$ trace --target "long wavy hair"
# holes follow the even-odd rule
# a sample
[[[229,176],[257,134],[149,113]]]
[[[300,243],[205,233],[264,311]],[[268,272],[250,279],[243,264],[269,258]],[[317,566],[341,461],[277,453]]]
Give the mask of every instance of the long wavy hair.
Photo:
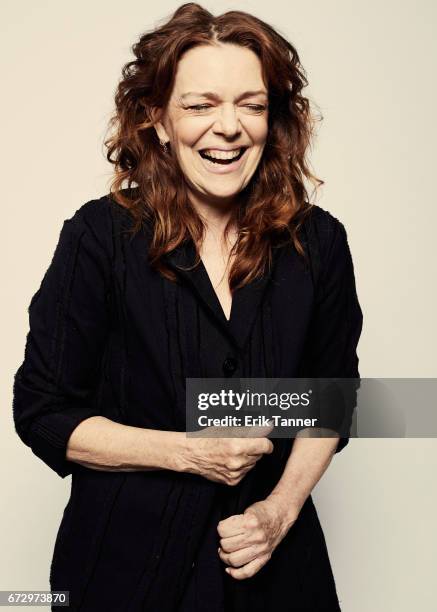
[[[271,266],[273,246],[291,241],[300,255],[306,255],[299,239],[299,230],[312,205],[304,182],[308,180],[316,191],[324,182],[312,174],[307,157],[312,141],[316,121],[323,117],[313,114],[309,100],[301,94],[308,82],[296,49],[271,26],[246,12],[230,11],[216,17],[196,3],[186,3],[179,7],[167,22],[143,34],[131,48],[136,58],[124,65],[115,96],[115,110],[109,122],[110,135],[104,142],[107,160],[115,166],[110,188],[111,198],[129,210],[135,221],[132,228],[134,234],[144,226],[152,229],[148,255],[150,264],[168,279],[175,280],[174,271],[166,264],[165,255],[191,237],[198,250],[204,236],[204,223],[190,202],[184,176],[175,156],[162,150],[154,125],[157,120],[153,108],[165,108],[171,96],[178,62],[184,52],[198,45],[213,45],[217,43],[232,43],[252,50],[259,58],[269,98],[268,133],[262,156],[254,174],[239,196],[225,230],[225,237],[234,222],[237,229],[237,238],[231,252],[234,256],[229,275],[229,285],[231,292],[265,273],[265,265]]]

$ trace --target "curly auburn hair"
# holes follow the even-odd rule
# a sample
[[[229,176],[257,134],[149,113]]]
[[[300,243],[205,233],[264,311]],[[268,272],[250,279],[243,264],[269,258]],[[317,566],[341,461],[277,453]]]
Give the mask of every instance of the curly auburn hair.
[[[300,93],[308,83],[296,49],[267,23],[245,12],[232,10],[216,17],[196,3],[186,3],[179,7],[168,21],[151,31],[145,32],[131,48],[136,58],[124,65],[115,96],[115,110],[108,125],[114,132],[104,143],[107,149],[106,158],[115,166],[109,194],[118,203],[129,210],[135,221],[133,234],[148,222],[152,230],[148,257],[151,265],[169,279],[175,280],[175,274],[166,263],[165,255],[191,237],[197,247],[202,243],[205,228],[203,222],[190,202],[184,178],[175,155],[163,153],[154,125],[157,120],[153,108],[166,108],[171,95],[179,59],[189,49],[198,45],[213,45],[217,43],[231,43],[251,49],[259,58],[269,98],[268,133],[262,157],[254,174],[239,196],[240,205],[234,207],[224,235],[235,221],[238,234],[232,252],[235,256],[229,275],[229,285],[231,292],[264,274],[266,265],[271,265],[272,247],[283,239],[292,243],[300,255],[306,256],[297,234],[311,207],[304,180],[309,180],[316,191],[324,182],[311,173],[306,156],[312,140],[316,119],[311,110],[309,100]],[[126,180],[128,189],[122,189]]]

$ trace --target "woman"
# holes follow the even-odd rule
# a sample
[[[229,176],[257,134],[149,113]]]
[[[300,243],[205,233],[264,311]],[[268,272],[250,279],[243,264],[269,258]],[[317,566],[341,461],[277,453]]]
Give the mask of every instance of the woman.
[[[133,48],[136,58],[125,66],[117,92],[112,134],[106,142],[115,173],[111,193],[81,206],[63,226],[53,259],[29,307],[30,325],[24,360],[14,379],[14,413],[17,434],[61,478],[72,473],[72,490],[57,536],[50,573],[51,589],[70,591],[70,609],[85,611],[288,611],[340,609],[324,537],[310,493],[332,459],[348,442],[348,437],[306,437],[304,429],[295,439],[269,440],[270,428],[259,428],[254,438],[189,438],[185,432],[185,379],[189,377],[358,377],[357,345],[363,320],[356,293],[353,266],[344,226],[330,213],[308,202],[303,180],[320,183],[311,173],[305,160],[314,122],[302,90],[307,83],[295,48],[269,26],[251,15],[234,10],[216,18],[195,3],[181,6],[166,24],[142,36]]]

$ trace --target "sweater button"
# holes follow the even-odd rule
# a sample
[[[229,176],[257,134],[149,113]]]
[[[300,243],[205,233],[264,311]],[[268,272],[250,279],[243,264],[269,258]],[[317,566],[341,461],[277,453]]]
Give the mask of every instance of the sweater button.
[[[238,364],[237,360],[233,357],[227,357],[224,361],[222,365],[223,371],[226,377],[227,376],[232,376],[232,375],[236,370],[238,366]]]

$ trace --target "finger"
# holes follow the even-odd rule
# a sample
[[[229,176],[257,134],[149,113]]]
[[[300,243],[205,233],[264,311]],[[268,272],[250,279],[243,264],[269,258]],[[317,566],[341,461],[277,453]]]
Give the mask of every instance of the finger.
[[[249,469],[255,466],[258,460],[261,456],[257,457],[253,455],[248,455],[243,461],[245,462],[241,465],[240,469],[246,468]]]
[[[219,543],[222,550],[226,553],[230,553],[235,551],[255,544],[256,543],[250,541],[251,532],[246,532],[239,535],[223,538],[221,538]]]
[[[260,438],[268,436],[274,429],[273,424],[266,426],[210,426],[196,432],[195,435],[199,437],[212,437],[235,438]]]
[[[219,547],[219,556],[222,561],[227,565],[234,567],[239,567],[243,566],[247,564],[253,560],[262,553],[259,546],[248,546],[237,551],[230,553],[226,553]]]
[[[246,450],[246,455],[250,456],[254,455],[255,456],[260,456],[264,454],[269,454],[273,451],[274,447],[273,443],[270,439],[266,438],[251,439],[251,443]]]
[[[238,535],[244,534],[245,532],[244,523],[245,525],[246,518],[242,513],[237,515],[233,515],[219,522],[217,526],[217,530],[220,538],[225,538]]]
[[[257,438],[266,437],[272,432],[274,428],[273,421],[271,421],[269,425],[261,426],[247,426],[239,427],[238,430],[240,433],[240,437],[249,438]]]
[[[257,462],[253,462],[253,463],[245,465],[244,467],[241,467],[237,470],[228,470],[227,475],[232,479],[238,480],[242,480],[245,475],[252,469],[256,463]]]
[[[227,467],[227,474],[233,478],[237,478],[242,475],[243,475],[252,469],[257,463],[257,459],[253,457],[244,459],[244,462],[238,464],[238,466],[231,469]]]
[[[194,437],[203,438],[218,438],[237,437],[241,437],[239,432],[242,428],[238,427],[226,426],[209,426],[194,432],[190,432],[190,436]]]
[[[251,577],[257,573],[267,562],[270,559],[271,555],[266,553],[254,559],[247,564],[243,566],[238,568],[230,567],[225,568],[225,570],[229,575],[235,579],[239,580],[243,580]]]

